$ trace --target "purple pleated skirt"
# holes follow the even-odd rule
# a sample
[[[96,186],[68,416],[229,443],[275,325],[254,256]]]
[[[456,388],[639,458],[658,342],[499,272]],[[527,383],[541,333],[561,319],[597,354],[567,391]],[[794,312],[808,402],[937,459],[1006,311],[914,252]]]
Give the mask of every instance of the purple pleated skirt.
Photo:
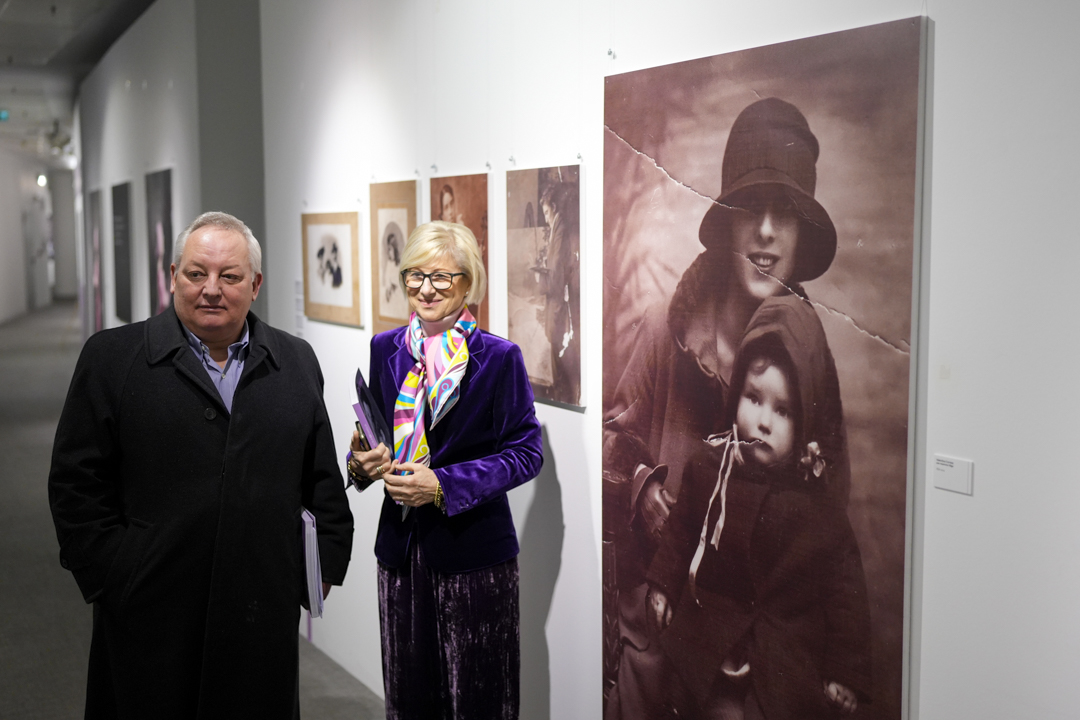
[[[463,573],[444,574],[427,567],[414,539],[411,545],[408,564],[396,569],[378,563],[378,572],[383,668],[387,720],[462,720],[467,719],[517,720],[519,713],[520,652],[519,641],[519,578],[516,558],[492,567]]]

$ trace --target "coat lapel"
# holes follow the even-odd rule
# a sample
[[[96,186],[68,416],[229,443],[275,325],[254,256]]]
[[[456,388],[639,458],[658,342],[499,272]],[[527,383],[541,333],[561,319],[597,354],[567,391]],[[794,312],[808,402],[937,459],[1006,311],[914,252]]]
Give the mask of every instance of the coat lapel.
[[[267,325],[260,320],[254,313],[249,312],[247,318],[249,330],[249,352],[239,384],[238,390],[249,382],[255,371],[262,363],[267,362],[275,369],[280,369],[278,358],[279,354],[277,340]]]
[[[167,309],[158,315],[147,320],[145,328],[147,358],[149,365],[156,365],[169,359],[180,374],[186,377],[211,401],[223,412],[228,412],[208,374],[191,351],[173,307],[170,305]]]

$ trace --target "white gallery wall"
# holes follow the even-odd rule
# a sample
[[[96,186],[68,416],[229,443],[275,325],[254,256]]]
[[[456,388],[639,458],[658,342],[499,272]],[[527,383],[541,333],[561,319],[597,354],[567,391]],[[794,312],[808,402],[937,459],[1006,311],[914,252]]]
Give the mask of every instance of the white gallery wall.
[[[131,307],[133,319],[144,319],[150,315],[150,280],[145,175],[171,168],[172,220],[174,235],[198,214],[200,208],[198,115],[195,48],[195,0],[158,0],[125,32],[83,82],[78,93],[81,136],[81,187],[84,197],[95,191],[101,191],[102,230],[101,261],[105,328],[122,323],[115,315],[113,236],[111,187],[130,181],[130,229]],[[77,221],[85,226],[86,206]]]
[[[420,188],[418,220],[429,220],[429,177],[488,172],[492,330],[506,334],[505,171],[580,163],[582,168],[582,281],[584,412],[537,405],[548,443],[542,477],[510,494],[522,543],[523,717],[599,718],[601,670],[600,470],[603,88],[606,75],[924,14],[933,19],[923,285],[925,299],[916,440],[924,452],[916,472],[913,532],[911,717],[927,718],[1073,718],[1080,699],[1080,531],[1072,516],[1080,502],[1075,407],[1080,405],[1079,341],[1070,327],[1077,303],[1072,274],[1080,262],[1080,229],[1070,212],[1080,189],[1076,42],[1080,5],[1041,0],[1023,6],[974,0],[764,0],[755,4],[698,0],[550,0],[542,3],[499,0],[262,0],[261,17],[267,256],[272,258],[264,287],[270,323],[305,336],[319,354],[325,375],[327,405],[343,452],[350,427],[355,367],[367,368],[371,318],[369,285],[362,288],[363,330],[302,318],[300,214],[359,210],[361,277],[370,278],[368,183],[415,178]],[[175,229],[199,211],[194,0],[158,0],[106,56],[82,87],[83,189],[103,191],[103,236],[111,239],[110,186],[132,181],[133,314],[148,315],[144,173],[172,166]],[[357,535],[347,582],[328,599],[326,617],[313,623],[314,642],[372,689],[382,692],[373,547],[380,496],[377,488],[351,497]],[[928,457],[935,452],[975,460],[975,490],[970,498],[928,486]],[[107,319],[113,310],[111,245],[104,256]],[[2,303],[14,291],[2,275]]]
[[[0,323],[23,314],[27,311],[47,307],[52,301],[51,253],[53,204],[49,191],[37,184],[37,177],[48,169],[44,162],[0,149]]]
[[[23,189],[24,159],[0,149],[0,323],[24,313],[28,310],[27,281],[27,261],[22,219],[24,212]]]

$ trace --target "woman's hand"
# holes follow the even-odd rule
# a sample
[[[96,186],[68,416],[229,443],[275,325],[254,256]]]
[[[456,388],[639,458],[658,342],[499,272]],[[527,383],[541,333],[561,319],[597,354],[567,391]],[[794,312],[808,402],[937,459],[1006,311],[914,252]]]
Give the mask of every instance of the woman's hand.
[[[396,465],[387,447],[382,443],[370,451],[366,452],[360,450],[359,433],[354,431],[350,445],[352,456],[351,462],[358,473],[364,476],[375,480],[382,479],[384,475],[394,472]]]
[[[403,462],[395,465],[395,474],[387,474],[384,478],[385,487],[392,499],[401,504],[411,507],[418,507],[435,501],[436,487],[440,484],[434,472],[427,466],[422,464],[409,462]],[[407,475],[396,474],[398,471],[412,473]]]

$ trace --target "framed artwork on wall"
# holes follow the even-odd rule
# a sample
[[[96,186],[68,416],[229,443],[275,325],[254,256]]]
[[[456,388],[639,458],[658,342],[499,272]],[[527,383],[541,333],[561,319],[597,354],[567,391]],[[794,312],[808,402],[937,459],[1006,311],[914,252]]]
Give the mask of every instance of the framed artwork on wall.
[[[399,279],[401,255],[408,237],[416,226],[417,192],[418,186],[415,180],[372,184],[370,190],[373,333],[378,333],[408,324],[410,309]]]
[[[145,175],[148,231],[148,250],[150,281],[150,315],[157,315],[168,307],[172,301],[170,268],[172,261],[173,232],[172,217],[171,169],[167,169]]]
[[[430,179],[431,219],[463,224],[473,232],[480,248],[485,270],[490,274],[490,266],[488,262],[488,174],[433,178]],[[489,330],[488,301],[486,297],[478,307],[469,307],[481,329]]]
[[[607,77],[605,83],[603,322],[603,454],[604,702],[648,717],[658,708],[691,709],[697,703],[733,703],[743,715],[901,719],[904,681],[907,514],[914,470],[912,364],[920,247],[926,18],[913,18]],[[627,680],[655,660],[673,681],[649,688]],[[650,608],[659,633],[650,629],[638,607]],[[650,632],[659,639],[641,650]]]
[[[89,193],[87,219],[88,228],[87,237],[87,274],[89,281],[87,285],[90,297],[91,318],[90,327],[92,332],[98,332],[104,328],[102,248],[102,199],[100,190],[95,190]]]
[[[301,223],[305,314],[307,318],[360,327],[361,323],[358,235],[359,217],[357,212],[303,214]]]
[[[582,327],[580,319],[580,239],[579,165],[507,171],[507,222],[508,338],[521,347],[536,399],[581,407],[581,357]]]
[[[112,207],[114,286],[116,317],[127,324],[132,321],[131,298],[131,229],[130,224],[131,210],[130,205],[131,183],[124,183],[113,186],[111,190]]]

